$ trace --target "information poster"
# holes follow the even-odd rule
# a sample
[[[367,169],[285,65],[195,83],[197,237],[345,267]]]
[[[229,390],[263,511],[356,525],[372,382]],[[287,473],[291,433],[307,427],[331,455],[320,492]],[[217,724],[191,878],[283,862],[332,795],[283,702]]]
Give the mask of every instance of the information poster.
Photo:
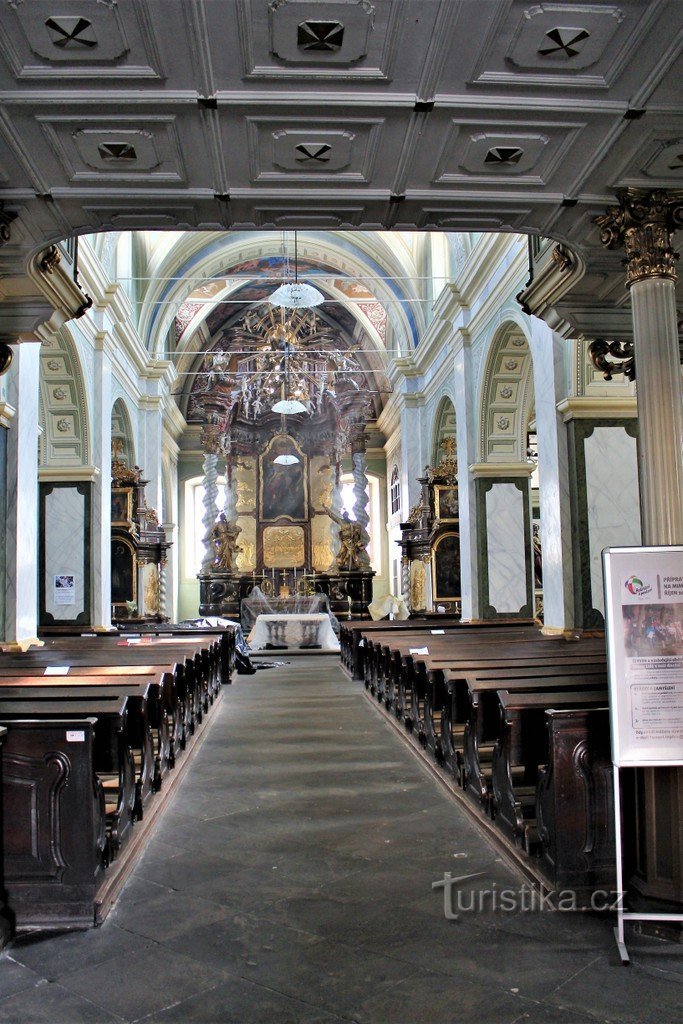
[[[76,592],[75,575],[71,574],[60,574],[54,576],[54,585],[53,600],[55,605],[74,605],[76,602]]]
[[[614,764],[620,766],[670,765],[683,764],[683,547],[614,548],[603,551],[613,756]]]

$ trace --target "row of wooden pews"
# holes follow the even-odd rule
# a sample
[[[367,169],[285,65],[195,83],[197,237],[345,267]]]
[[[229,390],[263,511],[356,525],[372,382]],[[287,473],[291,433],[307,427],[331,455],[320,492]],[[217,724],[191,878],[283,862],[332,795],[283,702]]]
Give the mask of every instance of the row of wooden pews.
[[[470,624],[430,620],[403,622],[341,623],[342,663],[351,676],[361,682],[382,707],[399,722],[425,756],[436,763],[467,797],[468,803],[539,879],[556,891],[571,889],[583,900],[595,891],[614,887],[613,806],[605,643],[602,637],[571,638],[542,636],[536,625],[515,620]]]
[[[0,654],[0,726],[6,730],[0,750],[2,773],[2,879],[13,930],[89,927],[102,921],[131,869],[153,822],[185,767],[224,683],[229,683],[234,654],[234,638],[230,630],[192,633],[165,628],[164,635],[60,637],[23,653]]]

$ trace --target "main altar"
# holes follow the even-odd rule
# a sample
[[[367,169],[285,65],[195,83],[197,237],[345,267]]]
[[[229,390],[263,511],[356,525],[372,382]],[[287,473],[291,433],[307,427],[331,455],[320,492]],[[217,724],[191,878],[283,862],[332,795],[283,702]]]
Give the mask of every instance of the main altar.
[[[271,614],[317,614],[323,610],[339,618],[366,617],[372,598],[372,570],[368,554],[369,497],[366,470],[365,421],[373,415],[372,394],[362,362],[345,339],[336,335],[316,311],[260,306],[243,317],[214,344],[197,376],[188,411],[188,419],[201,423],[204,479],[204,559],[199,573],[200,595],[199,614],[243,620],[254,592],[282,605]],[[343,509],[340,478],[344,465],[353,471],[353,509]],[[226,480],[223,508],[217,504],[219,475]]]

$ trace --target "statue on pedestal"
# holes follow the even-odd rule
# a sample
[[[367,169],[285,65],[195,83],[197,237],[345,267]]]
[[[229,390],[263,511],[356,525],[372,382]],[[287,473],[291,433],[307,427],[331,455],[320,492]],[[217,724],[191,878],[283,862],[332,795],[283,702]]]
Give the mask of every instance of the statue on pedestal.
[[[340,515],[324,504],[323,509],[327,514],[339,527],[340,548],[336,561],[336,567],[342,571],[349,571],[367,569],[369,560],[363,542],[361,525],[351,520],[347,511]]]
[[[242,528],[228,521],[224,512],[221,512],[211,531],[210,537],[215,551],[215,556],[213,564],[213,568],[231,572],[236,570],[234,562],[238,553],[242,551],[241,546],[237,544],[237,538]]]

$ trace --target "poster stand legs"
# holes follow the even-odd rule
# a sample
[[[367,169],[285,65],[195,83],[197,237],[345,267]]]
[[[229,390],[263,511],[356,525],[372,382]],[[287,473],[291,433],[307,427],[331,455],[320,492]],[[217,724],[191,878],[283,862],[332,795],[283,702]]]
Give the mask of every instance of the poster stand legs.
[[[625,944],[624,927],[624,922],[628,920],[671,922],[683,922],[683,914],[647,913],[626,912],[623,907],[625,894],[623,882],[622,842],[619,765],[613,765],[614,793],[615,823],[616,867],[616,881],[618,901],[617,906],[617,926],[613,929],[622,964],[626,967],[631,961]]]

